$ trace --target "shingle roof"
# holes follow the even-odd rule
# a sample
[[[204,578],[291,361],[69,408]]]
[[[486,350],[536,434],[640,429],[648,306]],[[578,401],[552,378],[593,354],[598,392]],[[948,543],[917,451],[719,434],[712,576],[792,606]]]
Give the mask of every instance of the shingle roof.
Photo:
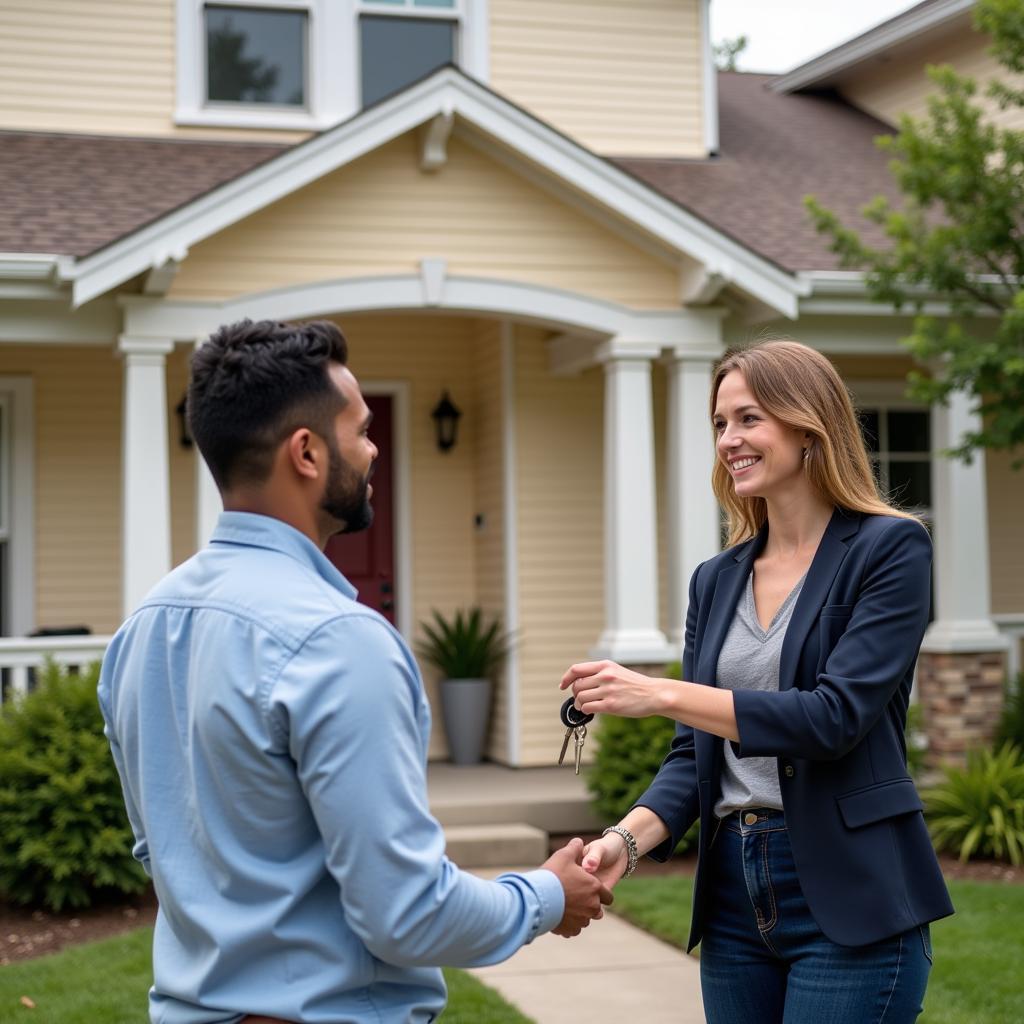
[[[876,148],[873,138],[892,131],[885,124],[861,112],[833,94],[778,94],[766,87],[777,76],[761,74],[721,73],[718,78],[720,117],[720,157],[708,160],[618,158],[617,164],[759,254],[792,271],[833,269],[839,264],[823,238],[816,233],[803,205],[803,197],[811,192],[873,244],[884,241],[880,230],[859,216],[861,208],[877,193],[896,200],[899,196],[887,167],[890,157]]]
[[[0,131],[0,251],[85,256],[289,148],[281,145],[109,137]]]
[[[885,157],[872,143],[887,127],[833,96],[777,94],[766,87],[775,76],[723,72],[719,77],[721,156],[708,160],[621,158],[615,163],[752,250],[788,270],[831,269],[838,263],[815,232],[802,205],[803,196],[813,192],[848,222],[858,218],[859,209],[877,192],[895,196]],[[33,252],[86,256],[290,148],[280,145],[175,139],[145,139],[0,131],[0,252]],[[879,230],[861,221],[868,241],[880,241]]]

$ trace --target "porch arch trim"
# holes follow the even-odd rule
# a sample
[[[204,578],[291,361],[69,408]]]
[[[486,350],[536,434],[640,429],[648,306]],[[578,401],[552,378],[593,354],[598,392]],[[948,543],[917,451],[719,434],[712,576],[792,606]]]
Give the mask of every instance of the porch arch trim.
[[[666,348],[700,344],[713,320],[716,332],[718,317],[709,310],[641,311],[576,293],[528,283],[454,275],[445,275],[439,291],[428,290],[420,273],[331,280],[274,289],[217,302],[125,296],[119,299],[124,309],[124,332],[134,337],[170,337],[183,342],[205,337],[223,323],[249,318],[298,319],[349,313],[415,311],[498,317],[586,336],[596,341],[617,337],[641,344],[654,344]]]

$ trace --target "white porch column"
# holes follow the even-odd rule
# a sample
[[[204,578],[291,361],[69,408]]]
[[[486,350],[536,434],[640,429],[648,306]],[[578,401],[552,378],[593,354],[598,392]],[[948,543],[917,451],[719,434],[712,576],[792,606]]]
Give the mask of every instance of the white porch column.
[[[661,353],[658,346],[615,338],[601,346],[597,354],[605,366],[604,435],[604,475],[606,624],[593,655],[631,664],[655,664],[671,660],[673,652],[658,624],[657,536],[651,375],[651,361]]]
[[[970,465],[938,454],[933,461],[935,619],[925,635],[917,671],[917,686],[928,742],[927,759],[932,766],[964,763],[970,749],[991,743],[1002,707],[1007,642],[991,619],[988,523],[984,453],[979,453]],[[954,393],[948,407],[933,408],[933,443],[938,450],[956,446],[965,431],[978,428],[978,418],[966,393]]]
[[[711,488],[711,475],[715,459],[714,442],[709,413],[709,400],[714,363],[721,354],[721,350],[689,351],[676,348],[666,361],[668,372],[667,475],[668,600],[669,640],[683,650],[689,581],[697,566],[720,551],[720,510]]]
[[[130,614],[150,588],[170,570],[171,554],[169,467],[165,366],[166,356],[174,349],[172,340],[121,336],[117,349],[124,357],[124,381],[122,447],[122,591],[124,615]]]
[[[976,455],[970,464],[938,454],[933,458],[934,560],[936,617],[926,635],[922,650],[933,652],[988,651],[1005,649],[1006,641],[991,619],[988,520],[985,457],[983,452]],[[971,408],[971,399],[966,393],[958,392],[952,395],[948,406],[935,405],[932,412],[933,447],[939,451],[958,445],[965,432],[980,429],[979,417]]]

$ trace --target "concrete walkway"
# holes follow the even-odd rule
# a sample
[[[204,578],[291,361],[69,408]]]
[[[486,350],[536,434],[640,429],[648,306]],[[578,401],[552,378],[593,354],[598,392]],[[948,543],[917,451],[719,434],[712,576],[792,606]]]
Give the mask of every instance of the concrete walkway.
[[[578,938],[565,939],[547,933],[503,963],[470,971],[538,1024],[570,1024],[576,1020],[602,1024],[704,1024],[698,961],[608,912],[603,919],[592,923]],[[486,871],[488,878],[501,872]]]

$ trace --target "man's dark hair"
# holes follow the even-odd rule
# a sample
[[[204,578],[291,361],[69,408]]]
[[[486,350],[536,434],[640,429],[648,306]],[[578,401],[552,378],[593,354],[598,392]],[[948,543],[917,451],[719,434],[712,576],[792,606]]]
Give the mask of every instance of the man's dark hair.
[[[346,365],[348,355],[347,344],[338,326],[325,320],[300,324],[245,320],[219,328],[192,356],[187,401],[187,414],[192,435],[219,488],[264,482],[270,474],[276,447],[295,430],[304,426],[333,444],[333,421],[347,402],[327,373],[330,362]]]

